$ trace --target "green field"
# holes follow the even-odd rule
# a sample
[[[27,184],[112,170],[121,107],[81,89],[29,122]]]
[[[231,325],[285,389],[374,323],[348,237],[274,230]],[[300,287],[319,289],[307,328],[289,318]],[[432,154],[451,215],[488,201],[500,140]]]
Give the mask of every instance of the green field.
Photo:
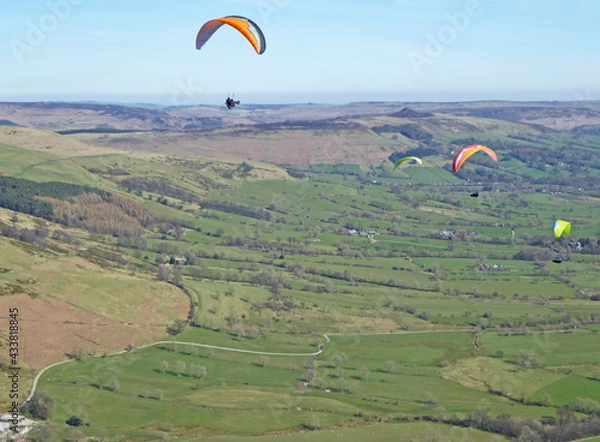
[[[75,309],[119,324],[121,336],[139,328],[152,313],[153,334],[122,344],[106,352],[111,333],[100,326],[77,329],[79,348],[92,356],[50,368],[41,378],[37,389],[57,402],[50,421],[59,434],[105,435],[110,440],[154,440],[166,434],[173,440],[258,440],[389,440],[401,434],[402,440],[506,440],[482,424],[482,416],[498,422],[510,415],[521,426],[529,419],[553,423],[564,406],[574,407],[578,399],[597,401],[600,396],[600,282],[598,278],[598,189],[578,190],[578,184],[555,186],[543,180],[552,174],[500,152],[502,170],[487,162],[475,163],[460,176],[449,173],[441,156],[427,158],[427,167],[403,167],[396,176],[387,167],[362,169],[355,164],[313,166],[308,179],[293,179],[274,166],[245,166],[251,175],[243,175],[239,164],[205,159],[131,155],[91,155],[69,159],[3,146],[0,154],[14,159],[3,171],[6,175],[38,181],[56,180],[99,187],[135,203],[128,216],[141,218],[141,206],[163,216],[137,230],[96,232],[18,214],[3,212],[2,225],[20,228],[42,226],[49,230],[47,245],[32,244],[21,238],[2,238],[1,268],[9,269],[0,275],[4,301],[26,293],[38,304],[61,301]],[[571,220],[573,228],[569,238],[553,238],[550,225],[559,217]],[[567,135],[540,135],[539,144],[555,150]],[[437,141],[449,143],[474,134],[435,134]],[[74,415],[82,416],[89,426],[73,429],[64,422]],[[35,275],[35,287],[16,293],[11,288]],[[191,306],[188,316],[171,308],[176,301]],[[63,229],[79,241],[68,243],[54,233]],[[184,342],[140,348],[157,339]],[[599,175],[592,164],[585,176],[595,184]],[[517,177],[523,188],[502,179],[507,173]],[[518,130],[509,123],[498,126],[507,133]],[[478,185],[488,174],[499,181]],[[482,193],[476,200],[468,195],[475,189]],[[564,258],[561,264],[552,262],[558,252]],[[594,139],[584,149],[599,149]],[[570,177],[568,170],[559,170],[556,175]],[[59,361],[70,348],[52,357]]]

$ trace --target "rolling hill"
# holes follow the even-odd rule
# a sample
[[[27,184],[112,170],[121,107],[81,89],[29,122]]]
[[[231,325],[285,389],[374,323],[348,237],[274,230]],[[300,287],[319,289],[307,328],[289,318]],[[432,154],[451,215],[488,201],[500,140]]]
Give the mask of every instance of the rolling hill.
[[[206,129],[109,133],[73,133],[69,135],[12,126],[0,128],[0,192],[4,206],[0,211],[0,309],[19,305],[24,366],[22,389],[27,391],[34,371],[53,361],[75,359],[46,371],[37,390],[56,402],[50,428],[60,437],[104,437],[110,440],[152,440],[167,434],[171,440],[189,441],[204,437],[229,437],[233,442],[255,434],[267,439],[301,437],[365,437],[365,429],[391,438],[404,431],[419,437],[465,439],[459,427],[478,428],[468,437],[478,440],[561,433],[593,435],[600,374],[597,355],[600,311],[598,282],[600,173],[598,136],[510,120],[470,114],[489,111],[495,104],[442,104],[416,106],[386,105],[386,114],[268,122]],[[497,150],[500,162],[474,156],[457,175],[448,170],[453,151],[476,140]],[[551,235],[551,223],[559,216],[573,222],[572,236],[558,239]],[[394,155],[408,153],[423,157],[424,167],[406,164],[392,173]],[[88,424],[75,429],[64,423],[75,415]],[[530,104],[512,104],[513,108],[533,115]],[[381,108],[380,104],[349,105],[357,110]],[[138,348],[152,341],[174,341],[145,348]],[[127,353],[101,356],[126,348]],[[558,252],[563,263],[551,262]]]

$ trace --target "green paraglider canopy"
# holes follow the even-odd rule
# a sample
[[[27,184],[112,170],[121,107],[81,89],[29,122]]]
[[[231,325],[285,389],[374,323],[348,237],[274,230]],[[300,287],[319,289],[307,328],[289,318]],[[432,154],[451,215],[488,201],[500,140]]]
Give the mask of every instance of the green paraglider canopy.
[[[418,163],[418,164],[422,164],[422,160],[420,158],[413,156],[410,156],[399,159],[395,164],[393,170],[397,170],[395,169],[401,164],[408,161],[412,161]]]

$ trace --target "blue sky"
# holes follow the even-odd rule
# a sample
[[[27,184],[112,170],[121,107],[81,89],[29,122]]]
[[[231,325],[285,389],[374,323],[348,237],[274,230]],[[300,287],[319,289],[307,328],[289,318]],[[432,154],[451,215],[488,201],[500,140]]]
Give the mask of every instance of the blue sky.
[[[600,0],[79,0],[29,0],[3,2],[0,32],[0,101],[85,100],[174,104],[220,104],[229,92],[242,101],[256,103],[382,101],[454,101],[496,99],[523,100],[571,100],[600,99]],[[225,15],[244,15],[256,21],[266,34],[267,51],[258,57],[246,40],[234,30],[223,26],[199,52],[194,47],[196,33],[206,20]]]

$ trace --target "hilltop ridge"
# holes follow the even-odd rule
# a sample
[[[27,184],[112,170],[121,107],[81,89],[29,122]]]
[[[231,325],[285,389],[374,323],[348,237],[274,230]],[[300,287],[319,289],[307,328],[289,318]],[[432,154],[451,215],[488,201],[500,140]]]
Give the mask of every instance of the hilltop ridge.
[[[570,130],[581,126],[600,125],[600,101],[540,102],[477,101],[473,102],[361,102],[342,104],[295,104],[261,105],[244,103],[233,111],[226,110],[225,106],[203,105],[177,106],[154,106],[135,104],[131,105],[88,102],[0,102],[0,120],[7,124],[57,131],[95,131],[99,132],[126,131],[178,130],[201,129],[243,124],[261,124],[277,122],[385,115],[392,115],[397,112],[438,113],[499,119],[510,121],[541,125],[557,130]],[[409,113],[395,116],[410,117]]]

